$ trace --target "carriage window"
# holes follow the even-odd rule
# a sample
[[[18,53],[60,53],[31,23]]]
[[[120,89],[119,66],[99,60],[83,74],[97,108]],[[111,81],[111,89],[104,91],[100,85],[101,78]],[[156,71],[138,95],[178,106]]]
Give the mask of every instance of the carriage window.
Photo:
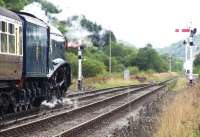
[[[15,50],[16,46],[15,48],[16,44],[15,39],[16,35],[15,37],[16,34],[15,33],[15,28],[14,24],[8,23],[8,43],[9,53],[15,54]]]
[[[13,35],[9,35],[9,53],[15,53],[15,36]]]
[[[2,28],[1,26],[2,32],[7,32],[7,23],[3,21],[1,22]]]
[[[1,52],[7,52],[7,34],[3,34],[2,32],[1,37]]]
[[[14,25],[10,23],[9,22],[9,26],[8,29],[10,34],[14,34]]]
[[[19,27],[19,51],[20,55],[22,55],[22,51],[23,49],[22,50],[23,43],[22,39],[23,41],[22,36],[22,27]]]

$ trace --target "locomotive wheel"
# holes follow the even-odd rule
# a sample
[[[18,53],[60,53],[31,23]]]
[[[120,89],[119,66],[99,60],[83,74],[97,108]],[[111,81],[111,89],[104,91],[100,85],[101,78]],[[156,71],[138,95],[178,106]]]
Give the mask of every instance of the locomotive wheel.
[[[51,81],[53,82],[51,82],[53,86],[52,92],[52,96],[54,96],[59,99],[61,97],[59,93],[60,91],[60,85],[62,81],[61,76],[60,70],[56,71],[58,72],[55,72],[54,76],[53,76]]]
[[[60,97],[63,97],[65,92],[66,92],[67,88],[67,69],[64,65],[61,69],[60,67],[59,80],[59,84],[60,94],[59,92]]]

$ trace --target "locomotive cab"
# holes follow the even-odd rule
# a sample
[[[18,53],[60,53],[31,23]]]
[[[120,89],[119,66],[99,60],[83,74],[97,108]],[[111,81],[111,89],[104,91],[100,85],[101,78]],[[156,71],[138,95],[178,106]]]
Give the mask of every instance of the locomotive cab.
[[[47,73],[48,73],[48,58],[49,38],[49,28],[47,24],[41,20],[37,18],[31,14],[27,13],[19,12],[18,15],[20,16],[23,21],[24,37],[23,41],[24,45],[23,47],[24,49],[23,54],[24,52],[24,62],[23,77],[30,78],[45,78]]]

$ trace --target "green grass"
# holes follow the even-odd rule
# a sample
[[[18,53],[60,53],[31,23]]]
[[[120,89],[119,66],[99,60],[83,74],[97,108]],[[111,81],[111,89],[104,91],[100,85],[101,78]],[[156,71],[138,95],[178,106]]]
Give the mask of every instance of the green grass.
[[[200,133],[198,131],[197,133],[193,133],[192,137],[200,137]]]
[[[83,83],[85,90],[90,90],[101,89],[113,87],[120,86],[124,86],[133,84],[137,84],[142,83],[136,79],[136,76],[142,77],[146,77],[146,81],[142,82],[145,83],[146,83],[150,81],[160,81],[165,80],[177,74],[169,73],[157,73],[143,72],[139,72],[135,75],[131,75],[129,80],[125,80],[123,79],[123,75],[119,73],[117,73],[110,75],[101,75],[96,77],[86,78],[85,78]],[[77,89],[77,83],[75,79],[74,78],[73,83],[70,88],[71,90],[76,91]]]
[[[180,77],[177,81],[177,82],[174,88],[173,87],[173,91],[181,91],[187,87],[186,81],[187,82],[185,77]]]

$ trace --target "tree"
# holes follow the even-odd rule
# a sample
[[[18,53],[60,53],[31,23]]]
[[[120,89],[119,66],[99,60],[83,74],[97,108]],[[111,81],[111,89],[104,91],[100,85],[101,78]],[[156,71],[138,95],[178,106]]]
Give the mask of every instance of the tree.
[[[60,21],[58,24],[58,29],[62,32],[60,33],[65,34],[67,31],[67,25],[65,21]]]
[[[184,62],[176,57],[177,56],[167,54],[163,54],[162,56],[161,54],[161,58],[166,61],[164,63],[168,70],[169,70],[170,60],[170,56],[171,58],[171,70],[175,72],[179,72],[182,71],[183,63]]]
[[[33,2],[38,2],[42,5],[42,9],[43,9],[48,12],[51,13],[58,13],[62,11],[60,10],[55,6],[51,3],[45,0],[0,0],[0,6],[4,7],[11,10],[18,11],[22,10],[24,6]]]
[[[7,8],[7,9],[19,11],[19,10],[24,9],[22,8],[30,2],[29,0],[0,0],[0,6]]]
[[[138,66],[140,70],[146,70],[150,69],[160,72],[165,71],[167,70],[167,66],[165,64],[163,60],[160,56],[156,51],[157,50],[153,49],[151,44],[147,44],[147,46],[143,48],[140,48],[136,56],[132,62],[133,67],[134,66]]]
[[[194,65],[196,66],[200,65],[200,52],[199,54],[195,56]]]
[[[200,53],[197,55],[196,56],[194,62],[194,72],[200,74]]]
[[[58,9],[56,6],[49,2],[45,0],[34,0],[36,1],[40,3],[41,3],[42,7],[42,9],[50,13],[59,13],[63,10]]]
[[[83,76],[87,77],[91,77],[96,76],[99,74],[101,74],[105,73],[106,69],[105,70],[105,65],[101,62],[97,60],[94,60],[90,58],[85,57],[85,60],[83,62]]]

